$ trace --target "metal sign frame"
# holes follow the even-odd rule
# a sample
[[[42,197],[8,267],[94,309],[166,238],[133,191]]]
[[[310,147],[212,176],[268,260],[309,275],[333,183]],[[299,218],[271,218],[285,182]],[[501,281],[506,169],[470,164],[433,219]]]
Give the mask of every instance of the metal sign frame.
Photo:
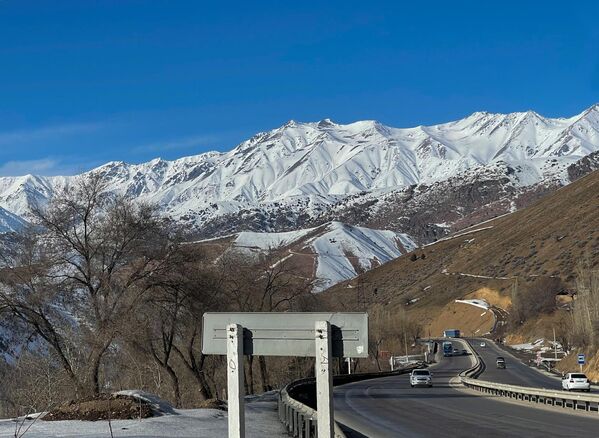
[[[319,321],[327,321],[331,324],[332,338],[332,357],[368,357],[368,315],[363,312],[346,312],[342,313],[320,312],[238,312],[232,313],[208,312],[203,315],[202,325],[202,354],[227,354],[226,343],[226,326],[230,324],[240,324],[243,328],[243,350],[245,355],[315,357],[314,347],[315,323]]]
[[[245,438],[243,355],[308,356],[315,357],[317,417],[317,434],[318,438],[333,437],[334,423],[332,372],[332,357],[368,357],[368,313],[295,313],[291,312],[279,313],[222,313],[208,312],[203,315],[202,346],[202,354],[227,354],[228,414],[228,426],[229,438]]]

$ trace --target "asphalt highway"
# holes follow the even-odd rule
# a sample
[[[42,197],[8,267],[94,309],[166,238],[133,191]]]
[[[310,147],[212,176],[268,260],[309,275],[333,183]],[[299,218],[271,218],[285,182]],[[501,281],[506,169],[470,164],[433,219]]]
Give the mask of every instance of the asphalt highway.
[[[477,351],[486,365],[486,369],[479,377],[479,379],[500,383],[548,389],[562,390],[560,378],[548,376],[524,364],[514,356],[496,346],[494,342],[483,339],[475,339],[468,341],[471,347]],[[506,369],[497,369],[496,364],[496,359],[499,355],[506,359]],[[485,343],[485,347],[480,346],[481,341]]]
[[[444,358],[437,356],[438,364],[432,367],[434,387],[430,388],[411,388],[407,375],[366,380],[336,387],[334,391],[335,418],[346,430],[349,437],[529,437],[599,437],[599,416],[563,413],[558,410],[535,408],[517,403],[502,401],[498,398],[479,395],[473,391],[464,389],[454,382],[450,384],[461,371],[471,366],[471,356],[461,356]],[[457,341],[456,348],[464,348]]]

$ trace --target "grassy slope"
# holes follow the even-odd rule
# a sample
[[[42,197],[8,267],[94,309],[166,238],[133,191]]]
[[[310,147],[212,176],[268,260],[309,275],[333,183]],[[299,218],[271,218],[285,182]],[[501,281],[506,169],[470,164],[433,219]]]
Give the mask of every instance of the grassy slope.
[[[481,288],[490,288],[507,298],[513,281],[512,277],[519,277],[519,281],[527,281],[537,275],[558,275],[572,287],[575,279],[575,266],[581,258],[587,256],[591,258],[595,266],[599,266],[599,170],[543,198],[531,206],[509,215],[501,217],[459,233],[470,233],[439,242],[412,252],[420,258],[413,262],[409,254],[366,273],[354,280],[337,285],[321,294],[325,307],[338,310],[357,310],[379,302],[391,308],[403,307],[426,323],[431,323],[447,304],[457,298],[462,298]],[[496,277],[492,279],[463,276],[458,273]],[[406,301],[416,299],[415,303],[406,306]],[[504,280],[498,277],[511,277]]]

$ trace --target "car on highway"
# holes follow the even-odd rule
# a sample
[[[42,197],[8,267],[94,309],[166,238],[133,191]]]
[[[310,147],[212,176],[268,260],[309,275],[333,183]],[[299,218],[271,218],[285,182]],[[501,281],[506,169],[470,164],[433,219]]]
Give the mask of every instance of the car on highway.
[[[486,347],[486,343],[483,341],[484,342],[480,342],[480,347]]]
[[[562,388],[567,391],[578,390],[590,392],[590,383],[586,375],[582,373],[566,373],[562,378]]]
[[[453,353],[452,351],[453,356],[457,356],[462,354],[460,349],[457,348],[453,348]]]
[[[429,388],[433,386],[432,379],[432,374],[429,370],[425,369],[414,369],[410,374],[410,384],[412,388],[416,386],[425,386],[429,387]]]
[[[506,363],[504,358],[500,356],[499,355],[496,359],[496,367],[499,369],[505,369],[506,367]]]

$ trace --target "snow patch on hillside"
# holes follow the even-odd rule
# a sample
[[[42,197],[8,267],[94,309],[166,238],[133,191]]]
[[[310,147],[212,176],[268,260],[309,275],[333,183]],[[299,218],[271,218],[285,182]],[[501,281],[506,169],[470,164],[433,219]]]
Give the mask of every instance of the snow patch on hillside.
[[[272,233],[240,232],[234,240],[233,247],[241,250],[250,252],[265,251],[288,247],[289,252],[284,259],[294,255],[307,256],[314,258],[316,267],[315,272],[316,285],[313,291],[318,292],[338,283],[355,277],[360,273],[396,258],[414,249],[417,245],[412,238],[405,234],[387,230],[376,230],[363,227],[353,226],[338,222],[331,222],[322,226],[290,232]]]
[[[316,273],[317,285],[314,291],[321,291],[337,283],[353,278],[361,272],[365,271],[398,257],[414,249],[416,245],[408,235],[385,230],[376,230],[333,222],[328,227],[326,234],[318,237],[311,242],[311,247],[318,256]]]
[[[234,242],[235,247],[243,247],[252,249],[269,250],[277,249],[291,244],[301,239],[310,233],[314,231],[314,228],[288,232],[274,233],[246,232],[240,232]]]
[[[470,299],[462,300],[456,299],[455,302],[458,303],[468,304],[473,306],[482,308],[486,310],[488,310],[490,307],[489,303],[485,300],[481,299]]]

